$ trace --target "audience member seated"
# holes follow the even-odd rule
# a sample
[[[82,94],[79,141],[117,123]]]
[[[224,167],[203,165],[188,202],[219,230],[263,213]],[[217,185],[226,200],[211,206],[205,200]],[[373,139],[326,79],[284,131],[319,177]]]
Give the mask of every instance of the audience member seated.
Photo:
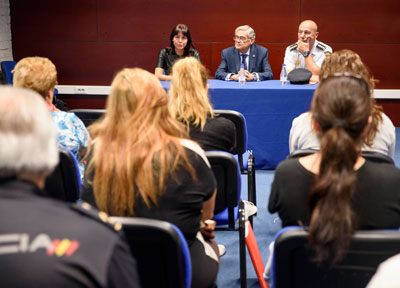
[[[75,114],[61,111],[53,105],[53,95],[55,87],[57,83],[57,73],[55,65],[48,58],[36,57],[27,57],[19,61],[15,67],[14,72],[14,80],[13,85],[17,87],[29,88],[37,92],[43,97],[47,104],[48,109],[51,111],[51,116],[58,127],[57,136],[58,147],[70,150],[79,162],[79,168],[82,180],[85,170],[85,166],[82,160],[86,153],[87,148],[90,142],[90,136],[83,123]]]
[[[196,57],[200,62],[200,56],[197,50],[193,46],[191,37],[189,29],[185,24],[179,24],[173,28],[170,37],[170,43],[169,47],[164,48],[160,50],[155,70],[156,77],[160,80],[171,80],[171,75],[172,67],[176,60],[186,57],[191,56]]]
[[[384,114],[381,106],[376,105],[374,98],[371,97],[372,107],[372,121],[368,134],[363,138],[364,142],[362,146],[362,151],[375,151],[389,156],[394,160],[395,145],[396,137],[395,132],[395,128],[389,117]],[[337,72],[350,72],[359,74],[368,81],[369,87],[373,91],[375,81],[370,74],[367,68],[363,63],[358,54],[350,50],[340,50],[327,57],[322,66],[320,72],[320,81],[323,81],[323,78]],[[319,143],[312,125],[311,112],[306,112],[294,119],[292,125],[289,138],[289,149],[291,153],[297,150],[308,149],[319,149]]]
[[[80,206],[64,203],[45,196],[43,189],[46,177],[58,163],[58,151],[56,143],[56,132],[45,102],[36,92],[20,88],[7,87],[0,89],[0,207],[1,214],[0,235],[0,274],[2,287],[140,287],[136,264],[130,253],[129,246],[120,237],[113,226],[100,220],[95,210],[88,205]]]
[[[296,159],[288,159],[279,164],[276,170],[269,200],[268,208],[271,213],[278,212],[283,226],[300,225],[309,226],[310,243],[315,252],[316,260],[322,261],[328,258],[335,261],[341,258],[348,245],[352,235],[356,229],[398,229],[400,225],[400,194],[398,190],[400,186],[400,171],[392,165],[371,162],[361,157],[360,151],[362,138],[368,134],[368,130],[372,123],[370,83],[362,76],[345,72],[326,76],[315,91],[312,103],[311,118],[321,146],[318,153]]]
[[[121,70],[113,80],[110,94],[107,100],[105,117],[90,127],[94,140],[88,156],[88,169],[82,189],[82,199],[96,206],[101,210],[113,216],[144,217],[167,221],[178,226],[185,236],[190,249],[192,264],[192,287],[213,287],[216,280],[219,267],[218,247],[214,240],[213,227],[206,225],[200,230],[200,223],[212,218],[216,193],[216,181],[203,150],[194,142],[189,140],[183,125],[171,117],[168,108],[168,96],[155,76],[148,72],[139,68]]]
[[[226,151],[232,153],[236,146],[236,130],[233,122],[225,118],[214,114],[208,97],[207,70],[203,65],[193,57],[188,57],[178,61],[173,67],[173,75],[169,92],[170,98],[169,108],[172,114],[176,119],[185,124],[190,133],[191,138],[199,143],[202,148],[207,151],[212,150],[217,150]]]

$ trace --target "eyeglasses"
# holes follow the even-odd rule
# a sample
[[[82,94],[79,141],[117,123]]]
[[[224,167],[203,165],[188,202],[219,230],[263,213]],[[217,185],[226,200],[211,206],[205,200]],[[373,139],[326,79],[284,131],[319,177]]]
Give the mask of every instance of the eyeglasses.
[[[249,40],[249,39],[242,36],[238,37],[240,36],[233,36],[233,40],[239,42],[240,41],[245,42]]]

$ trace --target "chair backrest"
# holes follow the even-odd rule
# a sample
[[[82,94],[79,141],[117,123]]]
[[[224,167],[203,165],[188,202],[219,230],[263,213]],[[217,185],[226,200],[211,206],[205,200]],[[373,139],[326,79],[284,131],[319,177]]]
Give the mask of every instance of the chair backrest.
[[[153,219],[141,218],[110,217],[115,221],[123,224],[123,229],[131,250],[132,254],[136,259],[138,264],[139,275],[141,280],[142,287],[148,287],[189,288],[191,284],[191,267],[190,254],[187,243],[183,235],[177,227],[167,222]]]
[[[68,150],[59,149],[59,162],[54,171],[47,177],[44,190],[52,197],[65,201],[70,202],[75,202],[79,198],[80,188],[81,183],[78,165],[74,155]]]
[[[231,121],[234,123],[236,130],[236,148],[233,152],[239,164],[240,172],[243,174],[247,174],[248,178],[248,200],[256,205],[257,204],[256,197],[256,185],[255,158],[252,152],[247,150],[247,127],[246,120],[243,114],[239,112],[232,110],[219,110],[215,109],[214,113]],[[252,218],[250,218],[251,224],[252,222]]]
[[[232,153],[235,154],[244,154],[247,150],[247,129],[246,120],[244,116],[244,115],[239,112],[232,110],[220,110],[217,109],[213,110],[215,114],[230,120],[234,123],[236,130],[236,150]]]
[[[311,149],[301,149],[303,150],[298,150],[294,151],[290,154],[289,154],[287,158],[298,158],[310,155],[315,153],[319,150]]]
[[[400,231],[377,230],[369,231],[359,231],[354,234],[348,251],[344,258],[337,264],[329,265],[325,264],[319,265],[312,261],[312,253],[308,245],[308,233],[302,227],[289,227],[281,230],[276,239],[272,272],[272,287],[278,288],[306,287],[310,288],[317,287],[349,287],[354,288],[361,287],[365,287],[375,272],[379,264],[388,258],[400,252]]]
[[[362,151],[362,156],[367,159],[373,162],[380,163],[395,164],[393,159],[390,157],[384,154],[378,152],[372,151]],[[305,156],[316,153],[319,150],[309,149],[304,149],[302,150],[297,150],[291,153],[287,158],[297,158]]]
[[[12,85],[13,83],[13,75],[12,71],[14,68],[16,64],[16,62],[14,61],[2,61],[1,64],[1,68],[6,84]]]
[[[393,159],[390,157],[381,153],[373,151],[362,151],[362,156],[367,159],[373,162],[380,163],[395,164]]]
[[[87,127],[94,122],[100,118],[106,111],[105,109],[74,109],[67,111],[74,113],[84,124]]]
[[[234,218],[233,209],[238,206],[240,200],[241,188],[241,181],[240,172],[237,161],[231,153],[220,151],[206,151],[205,154],[209,161],[217,182],[217,191],[214,215],[219,213],[227,208],[229,216],[229,221],[234,222]]]

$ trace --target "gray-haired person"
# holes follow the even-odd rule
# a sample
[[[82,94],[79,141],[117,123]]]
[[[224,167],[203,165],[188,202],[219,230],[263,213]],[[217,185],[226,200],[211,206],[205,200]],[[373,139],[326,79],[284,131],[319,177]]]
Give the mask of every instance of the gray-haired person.
[[[30,90],[20,88],[0,87],[0,267],[0,276],[3,287],[140,287],[136,264],[130,253],[129,246],[123,240],[111,224],[103,222],[98,216],[98,212],[87,204],[80,206],[69,204],[47,197],[42,190],[46,177],[58,163],[58,149],[56,143],[56,128],[44,101],[40,95]]]
[[[215,79],[230,81],[235,80],[237,81],[239,77],[238,73],[242,63],[244,66],[246,81],[261,81],[274,79],[269,62],[268,64],[268,49],[264,47],[254,44],[256,36],[254,31],[254,29],[247,25],[236,27],[233,38],[235,45],[231,47],[227,48],[222,51],[222,60],[215,74]]]

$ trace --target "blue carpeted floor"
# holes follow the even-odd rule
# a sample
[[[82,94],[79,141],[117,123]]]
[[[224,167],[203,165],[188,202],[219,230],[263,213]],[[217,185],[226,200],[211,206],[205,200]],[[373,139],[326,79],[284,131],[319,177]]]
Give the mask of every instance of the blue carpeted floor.
[[[254,229],[255,235],[264,264],[265,264],[269,256],[268,245],[273,239],[275,234],[281,227],[280,221],[276,214],[270,214],[267,209],[267,205],[270,191],[270,187],[274,176],[274,171],[260,170],[256,172],[256,183],[257,199],[258,215],[254,219]],[[216,241],[221,244],[225,245],[227,250],[226,254],[221,259],[221,263],[218,281],[218,287],[222,288],[229,287],[240,287],[239,251],[239,235],[237,231],[216,231]],[[259,287],[258,281],[250,258],[247,252],[247,287]],[[400,167],[400,128],[396,128],[396,145],[395,162],[397,167]],[[247,176],[242,176],[242,198],[246,200],[247,194]]]

